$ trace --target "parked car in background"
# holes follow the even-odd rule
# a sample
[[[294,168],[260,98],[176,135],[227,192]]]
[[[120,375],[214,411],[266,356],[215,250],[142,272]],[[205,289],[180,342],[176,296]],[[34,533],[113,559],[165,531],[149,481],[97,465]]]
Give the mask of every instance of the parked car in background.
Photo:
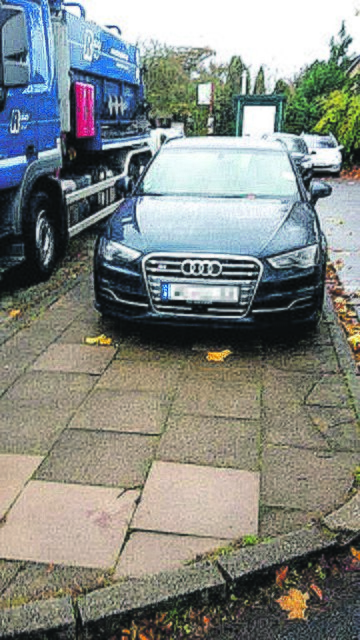
[[[342,167],[342,156],[341,151],[343,147],[339,145],[335,137],[331,134],[327,135],[313,134],[306,134],[304,133],[300,136],[305,140],[312,158],[314,171],[331,173],[335,175],[339,175]]]
[[[265,137],[268,139],[281,141],[287,148],[296,166],[298,167],[306,188],[309,188],[311,180],[313,176],[313,162],[306,143],[302,137],[293,134],[278,132]]]
[[[250,138],[195,137],[172,140],[163,145],[98,238],[95,249],[94,268],[95,306],[103,314],[136,321],[182,324],[247,325],[307,323],[313,325],[318,322],[323,307],[326,258],[326,241],[314,206],[318,198],[330,195],[331,187],[324,182],[312,181],[309,194],[291,163],[287,150],[279,143]]]

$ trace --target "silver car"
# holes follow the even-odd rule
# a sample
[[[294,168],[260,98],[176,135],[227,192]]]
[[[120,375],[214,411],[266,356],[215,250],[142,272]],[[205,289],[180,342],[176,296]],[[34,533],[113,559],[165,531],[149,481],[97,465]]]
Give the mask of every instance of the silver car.
[[[341,151],[343,147],[339,145],[335,137],[331,134],[327,135],[311,134],[301,134],[307,145],[312,158],[314,172],[324,172],[339,175],[342,167],[342,156]]]

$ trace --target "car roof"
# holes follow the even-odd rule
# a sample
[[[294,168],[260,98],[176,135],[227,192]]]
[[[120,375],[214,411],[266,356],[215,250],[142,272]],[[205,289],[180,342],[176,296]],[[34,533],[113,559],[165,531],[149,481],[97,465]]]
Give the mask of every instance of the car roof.
[[[275,133],[269,135],[267,139],[271,140],[280,139],[303,139],[298,135],[289,133],[281,132],[273,132]]]
[[[205,136],[201,137],[194,137],[170,139],[163,148],[196,149],[250,149],[275,150],[279,152],[286,152],[280,144],[275,140],[265,140],[261,138],[246,136],[242,137],[222,136]]]

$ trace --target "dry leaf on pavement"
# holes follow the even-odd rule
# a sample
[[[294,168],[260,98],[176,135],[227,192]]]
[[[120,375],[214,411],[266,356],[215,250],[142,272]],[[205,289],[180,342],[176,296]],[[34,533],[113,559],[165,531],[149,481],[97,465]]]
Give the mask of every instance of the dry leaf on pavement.
[[[21,312],[22,311],[18,309],[14,309],[9,312],[9,317],[12,318],[16,318],[20,316]]]
[[[91,345],[110,346],[112,343],[112,338],[108,338],[105,334],[101,334],[101,335],[94,337],[86,337],[84,341],[86,345]]]
[[[229,350],[223,350],[225,351],[217,352],[208,352],[207,356],[206,357],[208,361],[223,362],[227,356],[228,357],[231,353],[232,352]]]
[[[287,576],[288,572],[288,566],[284,566],[286,567],[281,567],[280,569],[276,570],[276,582],[277,586],[282,587],[283,587],[283,583]]]
[[[310,588],[318,597],[321,601],[323,599],[323,595],[322,591],[316,584],[312,583],[310,586]]]
[[[281,597],[275,601],[279,603],[279,604],[282,609],[289,612],[288,615],[288,619],[305,619],[305,611],[307,607],[306,603],[309,598],[309,594],[307,592],[303,594],[300,590],[293,588],[289,590],[289,594]]]

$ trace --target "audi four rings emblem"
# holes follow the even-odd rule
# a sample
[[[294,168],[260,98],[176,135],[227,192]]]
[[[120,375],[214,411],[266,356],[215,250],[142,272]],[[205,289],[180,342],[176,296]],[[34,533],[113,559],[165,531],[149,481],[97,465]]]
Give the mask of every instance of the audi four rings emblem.
[[[182,262],[181,267],[182,273],[186,276],[208,276],[215,277],[219,276],[222,272],[222,267],[221,263],[215,260],[186,259]]]

